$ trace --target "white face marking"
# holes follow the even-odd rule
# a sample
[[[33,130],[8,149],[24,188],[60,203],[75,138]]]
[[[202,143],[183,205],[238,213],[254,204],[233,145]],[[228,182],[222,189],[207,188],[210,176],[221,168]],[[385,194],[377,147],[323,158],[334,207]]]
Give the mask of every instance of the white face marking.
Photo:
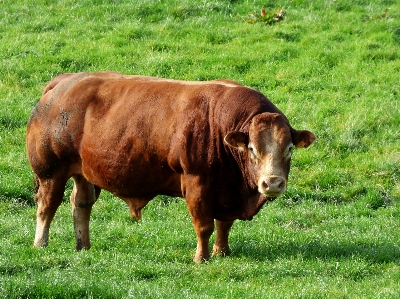
[[[282,147],[277,143],[266,142],[265,144],[260,144],[264,146],[262,152],[262,157],[252,143],[249,143],[249,149],[250,157],[255,156],[256,164],[260,163],[258,184],[257,182],[259,192],[270,197],[276,197],[286,191],[286,175],[282,166],[282,162],[287,163],[291,156],[293,145],[292,143],[288,144],[282,153]]]

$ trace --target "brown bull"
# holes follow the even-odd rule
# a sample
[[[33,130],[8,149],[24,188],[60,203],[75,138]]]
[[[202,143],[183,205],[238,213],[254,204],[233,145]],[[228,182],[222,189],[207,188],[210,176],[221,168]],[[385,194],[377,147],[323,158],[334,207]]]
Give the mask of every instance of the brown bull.
[[[216,219],[217,234],[213,254],[228,252],[228,233],[235,219],[249,220],[256,214],[267,200],[273,200],[286,190],[291,157],[293,147],[306,148],[315,140],[314,134],[307,130],[297,131],[291,127],[286,117],[260,92],[229,80],[218,80],[207,82],[189,82],[138,76],[130,76],[110,72],[65,74],[53,79],[46,87],[42,97],[31,113],[26,136],[28,159],[40,185],[35,198],[38,204],[35,246],[47,246],[50,224],[62,200],[67,180],[72,177],[74,182],[71,200],[77,249],[90,248],[89,231],[89,220],[92,207],[102,189],[108,190],[128,203],[132,217],[140,219],[142,209],[151,199],[160,194],[185,197],[197,237],[197,248],[194,261],[199,262],[210,257],[209,239],[214,230],[214,220]]]

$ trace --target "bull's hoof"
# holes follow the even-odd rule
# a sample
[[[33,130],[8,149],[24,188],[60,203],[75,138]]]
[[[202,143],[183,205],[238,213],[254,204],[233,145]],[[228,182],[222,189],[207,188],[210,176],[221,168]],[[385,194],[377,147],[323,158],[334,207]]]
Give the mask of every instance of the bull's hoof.
[[[198,255],[196,254],[193,260],[196,264],[199,264],[207,262],[210,258],[209,254],[208,256]]]
[[[89,241],[87,239],[84,243],[83,240],[81,238],[77,238],[79,239],[76,239],[76,251],[87,250],[89,250],[91,246]]]
[[[196,256],[193,260],[194,263],[199,264],[207,262],[209,259],[210,258],[196,258]]]
[[[229,246],[225,246],[221,247],[216,245],[213,246],[213,251],[212,256],[220,256],[224,257],[229,255],[230,253],[230,251]]]
[[[34,241],[34,247],[37,248],[44,248],[48,246],[48,242],[43,240],[37,240],[39,241]]]

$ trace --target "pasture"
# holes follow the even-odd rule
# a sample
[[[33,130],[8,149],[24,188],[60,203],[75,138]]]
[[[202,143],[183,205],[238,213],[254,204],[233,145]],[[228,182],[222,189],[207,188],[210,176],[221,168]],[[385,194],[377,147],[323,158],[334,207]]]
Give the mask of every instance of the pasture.
[[[280,2],[269,0],[206,0],[202,1],[146,0],[81,0],[2,0],[0,8],[0,298],[400,298],[400,2],[395,0],[284,0]],[[104,191],[93,209],[91,223],[92,249],[76,253],[69,199],[71,184],[67,188],[65,199],[51,224],[49,248],[33,249],[36,216],[32,175],[25,153],[25,134],[27,120],[46,83],[58,73],[101,70],[191,80],[231,79],[260,90],[284,112],[295,128],[312,130],[318,139],[308,150],[296,150],[293,155],[288,190],[284,196],[267,205],[249,222],[235,222],[230,235],[231,254],[227,257],[215,257],[200,266],[192,262],[197,243],[184,199],[159,196],[145,207],[142,222],[131,221],[126,203]],[[269,25],[259,21],[247,23],[248,13],[276,10],[280,4],[286,12],[284,19]]]

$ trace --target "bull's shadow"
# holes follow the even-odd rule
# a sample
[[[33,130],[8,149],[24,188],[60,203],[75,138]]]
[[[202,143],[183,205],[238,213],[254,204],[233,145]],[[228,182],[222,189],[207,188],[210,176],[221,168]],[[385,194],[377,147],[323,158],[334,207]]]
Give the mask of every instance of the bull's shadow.
[[[325,242],[317,241],[312,241],[307,243],[289,242],[283,242],[267,244],[258,244],[250,240],[240,242],[232,240],[230,245],[231,249],[230,257],[242,257],[259,261],[268,261],[284,258],[295,258],[300,256],[304,259],[313,259],[328,260],[355,257],[358,257],[371,263],[381,263],[394,262],[400,264],[400,244],[375,244],[366,242],[362,243],[354,243],[343,241],[329,241]]]

